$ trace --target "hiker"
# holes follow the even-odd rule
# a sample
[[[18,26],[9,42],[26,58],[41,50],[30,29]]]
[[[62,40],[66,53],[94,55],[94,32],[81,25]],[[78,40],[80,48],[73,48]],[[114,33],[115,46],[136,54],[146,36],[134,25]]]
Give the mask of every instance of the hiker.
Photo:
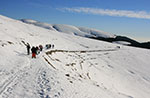
[[[30,44],[28,43],[26,45],[27,49],[27,53],[29,56],[30,52]]]
[[[36,48],[33,46],[31,50],[32,52],[32,58],[36,58]]]
[[[39,48],[40,47],[36,46],[36,54],[38,55],[40,53]]]
[[[51,48],[51,44],[46,44],[46,49],[47,49]]]
[[[20,41],[26,46],[27,50],[27,53],[29,56],[30,52],[30,44],[28,42],[27,45],[24,41]]]
[[[54,44],[53,43],[52,48],[54,48]]]
[[[43,49],[43,46],[41,45],[39,45],[40,51],[44,50]]]

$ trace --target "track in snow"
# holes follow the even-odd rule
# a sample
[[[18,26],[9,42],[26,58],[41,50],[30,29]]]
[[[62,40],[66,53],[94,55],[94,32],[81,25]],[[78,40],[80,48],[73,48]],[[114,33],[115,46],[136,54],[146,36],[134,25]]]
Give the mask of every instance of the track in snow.
[[[3,97],[7,97],[8,94],[9,96],[9,92],[10,94],[13,89],[13,87],[15,87],[19,81],[20,80],[24,77],[28,75],[27,72],[30,68],[31,66],[30,67],[30,62],[28,62],[28,66],[26,65],[27,66],[23,68],[16,72],[13,76],[9,78],[4,82],[0,88],[0,98],[2,96]],[[17,83],[13,84],[14,81],[17,81]]]
[[[50,54],[51,56],[52,53],[61,52],[74,53],[85,53],[96,52],[100,52],[113,51],[117,51],[118,48],[114,49],[110,49],[104,50],[80,50],[82,51],[78,50],[77,51],[69,50],[55,50],[47,51],[46,54],[49,55]]]

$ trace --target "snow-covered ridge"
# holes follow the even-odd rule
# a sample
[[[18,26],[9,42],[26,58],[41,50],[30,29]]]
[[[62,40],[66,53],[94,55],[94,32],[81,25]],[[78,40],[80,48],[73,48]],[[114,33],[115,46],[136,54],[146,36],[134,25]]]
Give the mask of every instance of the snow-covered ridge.
[[[88,38],[95,39],[108,42],[122,44],[122,45],[126,45],[136,47],[150,49],[149,43],[141,43],[137,41],[126,36],[122,36],[111,34],[110,33],[99,30],[88,28],[82,27],[78,27],[69,25],[61,24],[50,24],[44,23],[29,19],[22,19],[19,21],[21,21],[25,23],[33,25],[44,28],[49,30],[56,31],[60,33],[64,33],[72,35],[75,35]]]
[[[21,19],[22,22],[35,25],[38,26],[48,29],[56,31],[65,33],[69,34],[76,35],[84,37],[98,37],[109,38],[113,38],[116,37],[112,34],[102,31],[94,29],[85,28],[81,27],[77,27],[69,25],[59,24],[49,24],[36,21],[28,19]]]

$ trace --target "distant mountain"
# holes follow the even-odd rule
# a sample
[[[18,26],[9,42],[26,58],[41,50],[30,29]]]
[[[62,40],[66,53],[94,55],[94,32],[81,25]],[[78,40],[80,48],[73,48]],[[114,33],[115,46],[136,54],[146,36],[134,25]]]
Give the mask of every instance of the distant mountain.
[[[69,25],[59,24],[50,24],[39,22],[34,20],[26,19],[23,19],[19,20],[25,23],[30,24],[44,28],[55,31],[68,34],[80,36],[94,39],[110,42],[115,43],[131,46],[142,48],[145,48],[150,49],[150,47],[149,43],[141,43],[137,41],[135,41],[135,40],[125,36],[119,36],[112,34],[110,34],[110,33],[99,30],[87,28],[81,27],[77,27]]]
[[[93,39],[101,40],[114,43],[114,42],[120,44],[130,46],[142,48],[150,49],[150,42],[147,42],[141,43],[135,40],[125,36],[117,36],[114,38],[110,38],[96,37],[89,37]]]
[[[21,19],[22,22],[35,25],[41,27],[52,30],[60,32],[69,34],[74,35],[76,35],[84,37],[97,37],[110,38],[114,38],[115,36],[115,35],[102,31],[94,29],[85,28],[81,27],[77,27],[69,25],[59,24],[49,24],[36,21],[28,19]]]
[[[150,42],[143,42],[145,43],[140,43],[140,47],[146,48],[150,49]]]

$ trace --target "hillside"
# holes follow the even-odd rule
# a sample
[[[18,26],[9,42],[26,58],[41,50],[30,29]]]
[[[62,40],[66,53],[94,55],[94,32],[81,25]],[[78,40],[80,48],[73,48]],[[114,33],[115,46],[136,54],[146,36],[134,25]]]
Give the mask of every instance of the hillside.
[[[142,49],[104,42],[86,38],[58,32],[56,29],[56,25],[54,30],[54,25],[49,29],[42,28],[34,25],[24,23],[20,21],[8,18],[0,15],[0,98],[150,98],[150,70],[149,66],[150,62],[150,51],[146,49]],[[26,48],[22,42],[28,43],[32,46],[51,44],[55,45],[54,49],[46,49],[44,46],[44,50],[38,55],[36,59],[31,59],[31,54],[27,56]],[[78,28],[70,27],[80,31],[84,31]],[[83,32],[79,34],[83,35]],[[87,35],[92,33],[88,33]]]
[[[57,31],[63,33],[74,35],[76,35],[84,37],[97,37],[110,38],[114,38],[115,36],[115,35],[102,31],[94,29],[85,28],[81,27],[77,27],[69,25],[59,24],[50,24],[39,22],[34,20],[26,19],[22,19],[19,21],[21,21],[28,24],[32,24],[36,26],[42,27],[50,30]]]
[[[102,31],[94,29],[87,28],[83,27],[77,27],[69,25],[59,24],[49,24],[41,22],[35,21],[36,20],[26,19],[21,19],[20,21],[24,22],[25,23],[34,25],[40,27],[50,30],[56,31],[62,33],[70,34],[71,35],[75,35],[88,38],[94,39],[98,40],[103,41],[114,43],[116,43],[124,45],[136,47],[150,49],[150,44],[147,42],[142,43],[130,38],[126,36],[122,36],[111,34],[107,32]]]

